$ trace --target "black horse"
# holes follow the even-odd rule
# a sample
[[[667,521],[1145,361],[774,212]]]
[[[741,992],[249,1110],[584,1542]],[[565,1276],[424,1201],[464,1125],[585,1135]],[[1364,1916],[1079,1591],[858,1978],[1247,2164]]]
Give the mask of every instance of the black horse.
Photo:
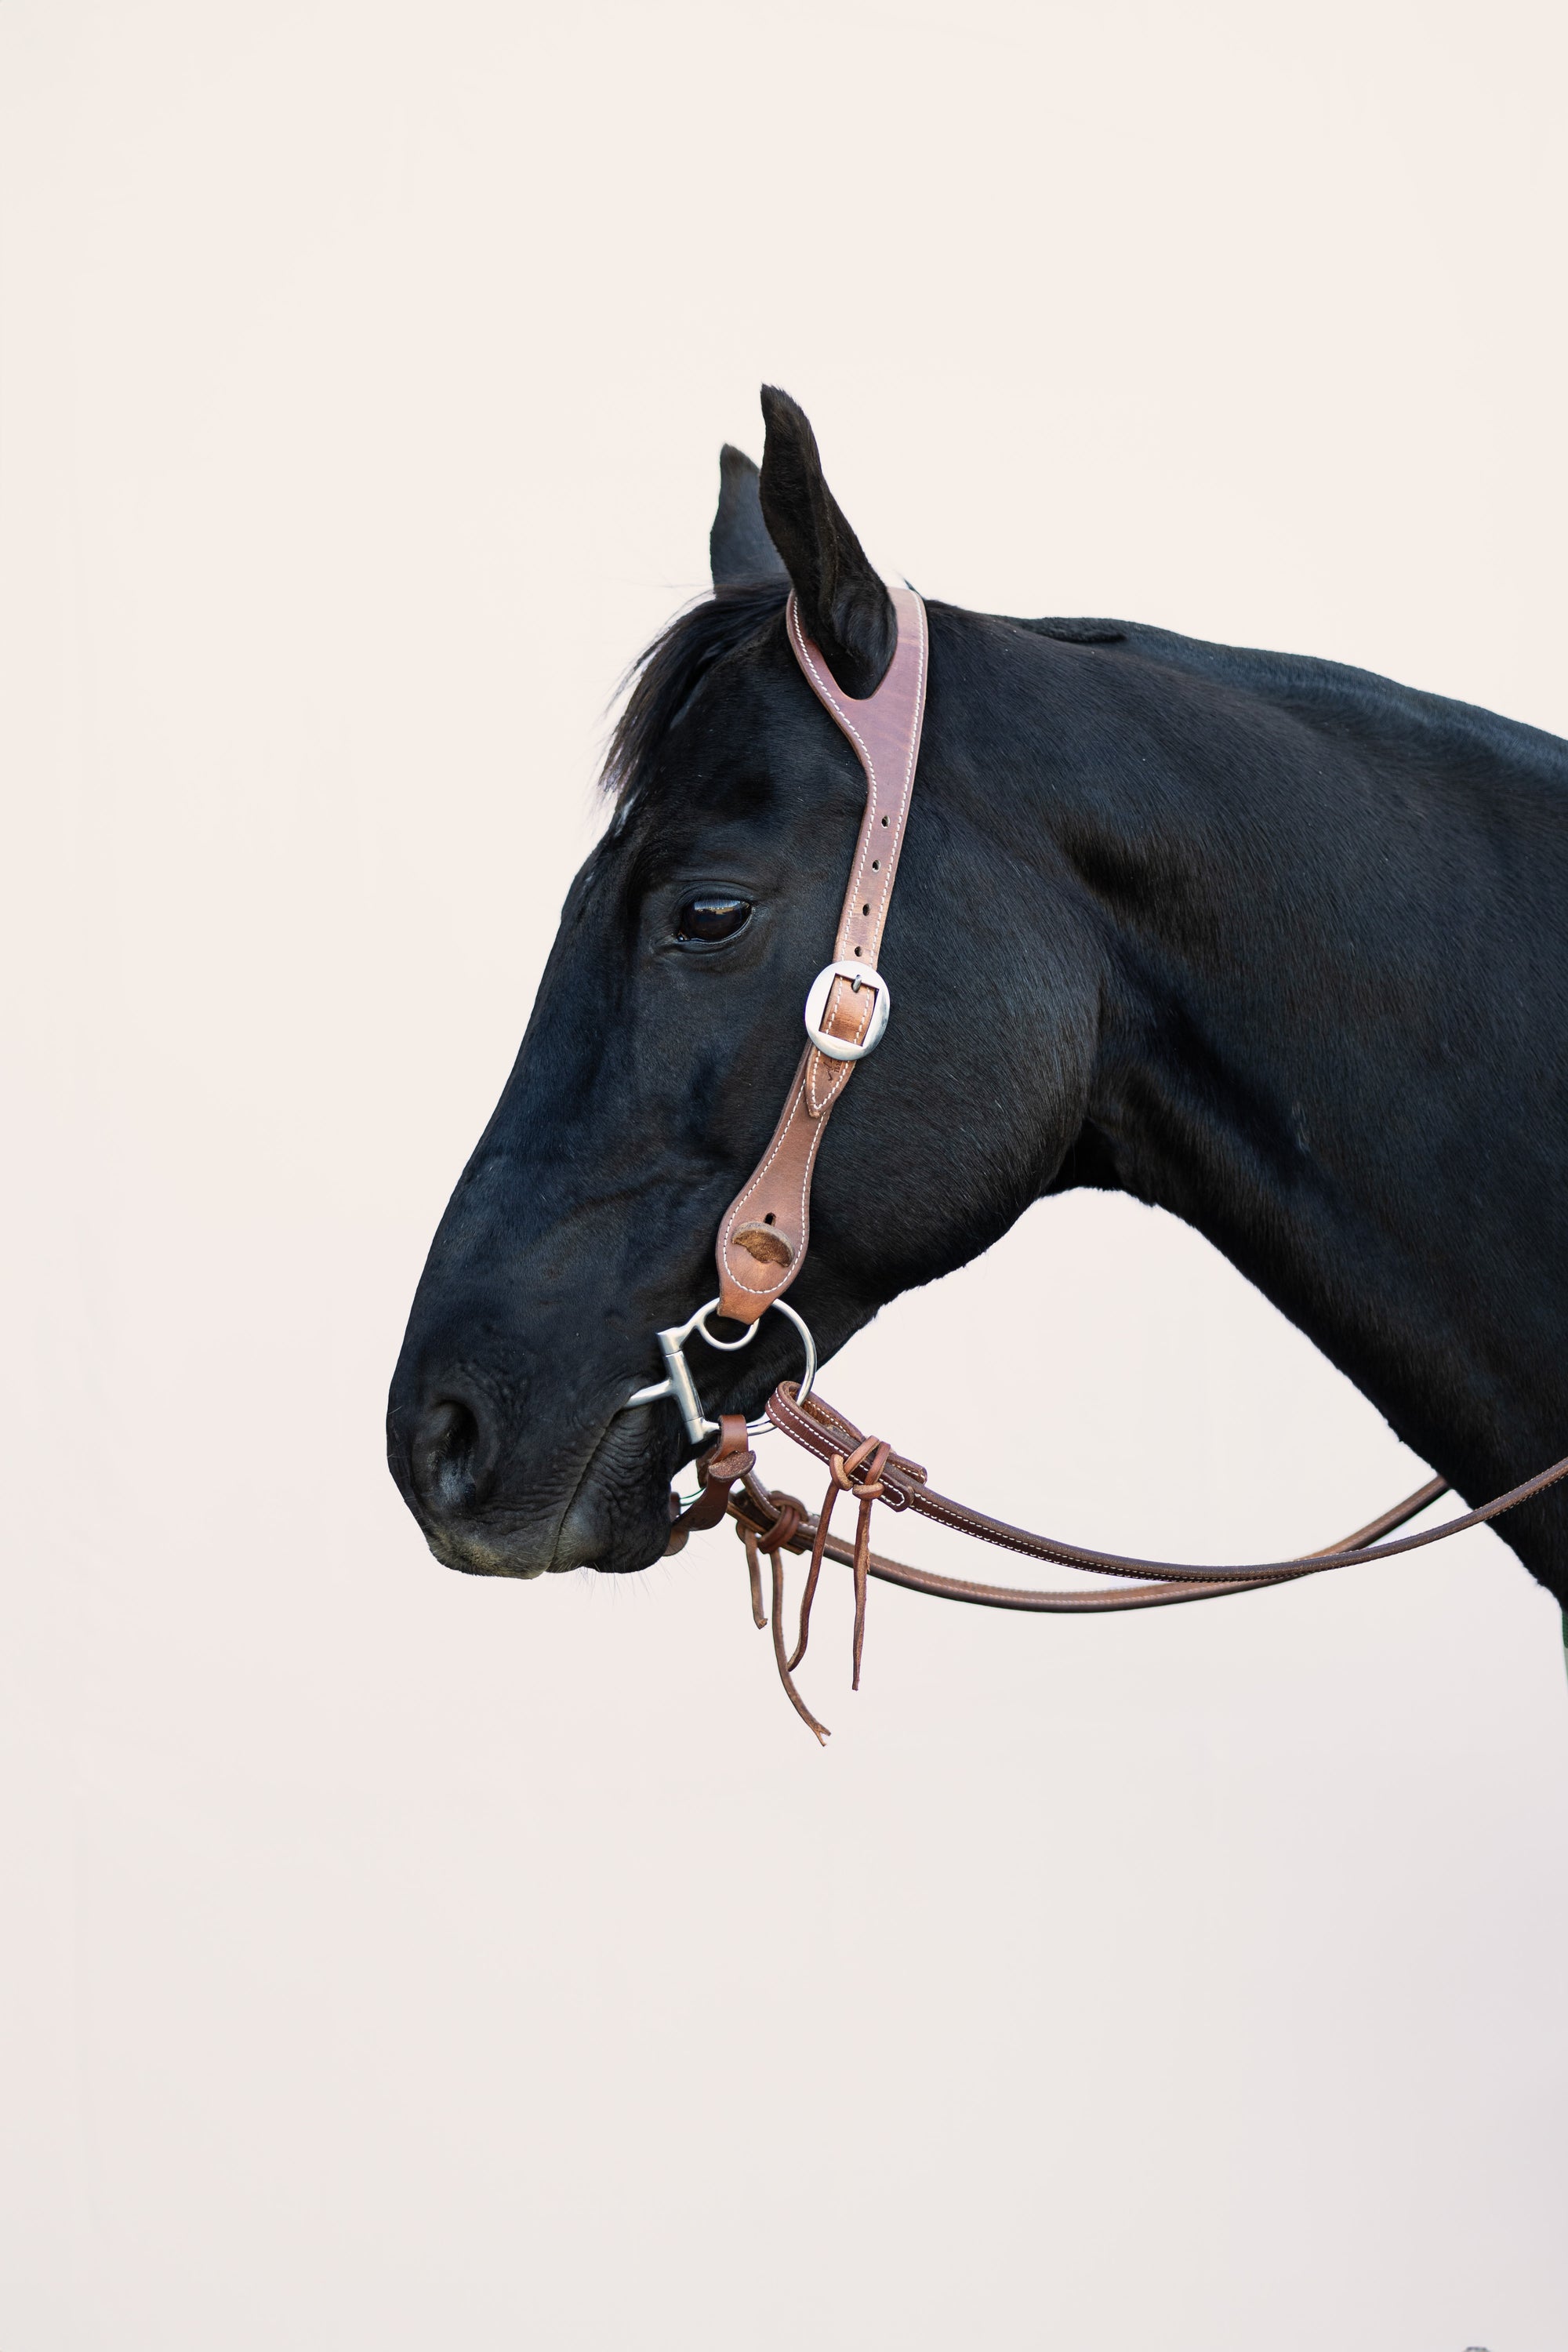
[[[899,1292],[954,1269],[994,1241],[1036,1198],[1077,1185],[1119,1188],[1194,1223],[1360,1387],[1409,1447],[1479,1503],[1568,1452],[1568,749],[1542,732],[1335,664],[1210,645],[1115,621],[1015,620],[931,604],[929,703],[917,786],[881,961],[896,1007],[886,1040],[849,1087],[821,1147],[810,1252],[792,1297],[829,1355]],[[847,694],[874,691],[896,643],[890,602],[826,484],[809,423],[786,395],[766,391],[763,469],[727,448],[712,541],[714,596],[676,620],[646,655],[610,751],[614,819],[574,884],[516,1067],[439,1226],[391,1391],[391,1469],[438,1559],[468,1571],[530,1576],[549,1569],[640,1570],[665,1549],[669,1479],[689,1450],[670,1405],[618,1409],[660,1370],[652,1338],[712,1296],[715,1228],[769,1135],[798,1060],[805,990],[829,955],[865,788],[850,747],[809,691],[785,639],[786,593]],[[784,1318],[769,1315],[745,1355],[695,1354],[707,1407],[756,1413],[773,1382],[800,1370]],[[1506,1540],[1568,1602],[1568,1491],[1556,1487],[1501,1523]]]

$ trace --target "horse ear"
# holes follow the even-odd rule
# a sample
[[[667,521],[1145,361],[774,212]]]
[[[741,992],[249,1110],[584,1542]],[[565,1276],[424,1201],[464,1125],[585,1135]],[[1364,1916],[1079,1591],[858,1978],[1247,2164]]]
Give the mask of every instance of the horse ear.
[[[795,402],[780,390],[764,385],[761,397],[767,432],[760,483],[762,514],[795,591],[802,628],[816,644],[839,686],[850,696],[861,699],[877,690],[892,660],[898,639],[897,617],[890,599],[825,481],[816,443],[809,422]]]
[[[759,494],[760,474],[756,464],[741,450],[726,443],[720,455],[721,484],[719,502],[710,536],[711,576],[715,588],[788,576],[763,520]]]

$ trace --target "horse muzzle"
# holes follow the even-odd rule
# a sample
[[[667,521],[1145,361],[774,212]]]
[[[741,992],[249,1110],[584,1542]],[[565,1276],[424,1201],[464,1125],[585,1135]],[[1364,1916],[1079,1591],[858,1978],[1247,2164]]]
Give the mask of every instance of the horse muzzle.
[[[646,1417],[614,1413],[600,1421],[589,1446],[550,1445],[539,1459],[539,1429],[510,1430],[499,1406],[477,1384],[447,1382],[412,1412],[395,1408],[388,1415],[388,1464],[437,1561],[461,1573],[527,1579],[584,1566],[611,1572],[636,1570],[661,1554],[668,1540],[668,1479],[651,1455]]]

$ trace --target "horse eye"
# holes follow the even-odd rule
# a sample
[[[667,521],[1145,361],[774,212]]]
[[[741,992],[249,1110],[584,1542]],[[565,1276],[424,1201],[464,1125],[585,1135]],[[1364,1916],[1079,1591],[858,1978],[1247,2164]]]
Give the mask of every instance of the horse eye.
[[[752,911],[751,902],[727,893],[699,893],[686,898],[677,915],[676,938],[682,942],[719,942],[734,935],[745,923]]]

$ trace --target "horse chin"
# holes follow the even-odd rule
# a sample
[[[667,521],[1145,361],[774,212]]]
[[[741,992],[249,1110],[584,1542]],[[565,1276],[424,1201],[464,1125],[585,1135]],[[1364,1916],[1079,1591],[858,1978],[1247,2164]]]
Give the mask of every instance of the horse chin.
[[[637,1572],[663,1555],[668,1538],[668,1483],[657,1471],[651,1457],[647,1416],[616,1414],[600,1435],[573,1493],[555,1513],[494,1510],[467,1522],[424,1529],[430,1550],[442,1565],[466,1574],[531,1580],[546,1573],[562,1574],[584,1566],[606,1574]]]
[[[447,1529],[433,1530],[427,1527],[424,1530],[430,1552],[441,1565],[460,1573],[479,1576],[500,1576],[530,1580],[551,1570],[553,1562],[536,1556],[535,1548],[526,1538],[510,1530],[483,1531],[477,1528],[455,1532]]]

